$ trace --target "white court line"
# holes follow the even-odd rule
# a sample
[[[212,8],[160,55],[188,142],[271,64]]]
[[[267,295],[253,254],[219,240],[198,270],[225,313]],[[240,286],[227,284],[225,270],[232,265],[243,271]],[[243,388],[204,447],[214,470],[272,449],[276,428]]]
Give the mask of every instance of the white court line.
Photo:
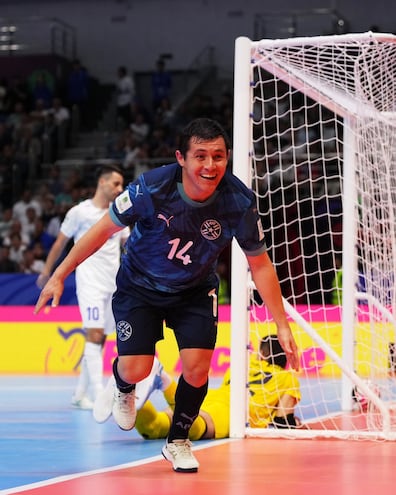
[[[6,495],[20,493],[29,490],[44,487],[71,480],[93,475],[116,471],[139,466],[160,460],[164,460],[163,455],[159,455],[111,467],[94,470],[68,475],[64,475],[46,480],[16,487],[10,489],[0,490],[0,495]],[[234,439],[226,438],[228,439],[214,440],[208,440],[205,445],[194,447],[193,451],[205,449],[226,443],[237,441],[241,439]]]

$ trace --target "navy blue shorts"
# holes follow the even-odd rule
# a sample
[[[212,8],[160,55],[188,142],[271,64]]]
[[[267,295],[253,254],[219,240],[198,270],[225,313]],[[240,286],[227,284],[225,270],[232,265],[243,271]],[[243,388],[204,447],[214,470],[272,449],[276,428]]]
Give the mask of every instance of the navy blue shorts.
[[[206,285],[173,294],[154,291],[137,286],[129,287],[127,292],[117,290],[112,298],[113,311],[116,323],[117,345],[119,355],[154,355],[156,342],[164,338],[163,329],[165,324],[174,331],[179,350],[186,348],[215,349],[217,334],[218,312],[217,300],[218,286]]]

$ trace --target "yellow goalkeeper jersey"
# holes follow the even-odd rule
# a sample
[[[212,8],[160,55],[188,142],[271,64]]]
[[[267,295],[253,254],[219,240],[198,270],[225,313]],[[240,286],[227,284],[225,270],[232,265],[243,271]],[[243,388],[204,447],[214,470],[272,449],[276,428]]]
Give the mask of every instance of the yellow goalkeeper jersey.
[[[298,379],[292,371],[286,370],[279,366],[270,364],[265,361],[255,359],[253,356],[250,361],[249,374],[249,422],[251,427],[265,427],[271,422],[273,417],[276,416],[279,397],[285,394],[289,395],[295,398],[298,402],[301,398],[301,393]]]
[[[280,396],[286,393],[296,398],[298,402],[301,398],[301,393],[298,379],[292,371],[286,370],[278,366],[269,364],[265,361],[259,360],[254,356],[251,356],[249,370],[249,391],[250,395],[249,404],[249,422],[251,427],[267,427],[275,415],[277,411],[276,407]],[[209,414],[213,421],[215,428],[215,438],[224,438],[229,436],[230,385],[230,369],[225,374],[222,383],[218,389],[210,389],[201,407],[201,409]]]

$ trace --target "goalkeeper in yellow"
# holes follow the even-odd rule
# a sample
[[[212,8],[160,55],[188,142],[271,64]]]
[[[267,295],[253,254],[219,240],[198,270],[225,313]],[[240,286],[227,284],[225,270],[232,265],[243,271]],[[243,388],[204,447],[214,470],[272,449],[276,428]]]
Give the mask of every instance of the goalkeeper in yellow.
[[[249,414],[250,426],[264,428],[270,425],[276,428],[295,428],[299,426],[299,421],[294,415],[294,408],[301,398],[299,382],[292,370],[286,370],[287,358],[275,335],[268,335],[262,339],[258,353],[250,356],[249,377]],[[200,410],[199,415],[194,421],[189,433],[190,440],[218,438],[225,438],[229,436],[230,384],[230,373],[228,369],[219,388],[209,390]],[[146,400],[138,410],[136,422],[136,429],[145,439],[158,439],[167,437],[171,422],[174,399],[177,384],[163,370],[161,365],[159,374],[156,378],[157,384],[152,390],[160,388],[169,406],[166,411],[158,411],[150,401]]]

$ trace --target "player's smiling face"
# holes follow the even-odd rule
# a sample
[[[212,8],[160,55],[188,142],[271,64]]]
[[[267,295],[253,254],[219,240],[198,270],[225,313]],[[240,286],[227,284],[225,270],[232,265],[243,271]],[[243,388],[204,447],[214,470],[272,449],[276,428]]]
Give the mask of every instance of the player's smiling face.
[[[185,192],[189,198],[195,201],[205,201],[214,193],[225,173],[229,158],[230,152],[226,149],[225,140],[221,137],[208,141],[203,141],[193,137],[190,141],[190,146],[184,158],[180,151],[176,151],[176,158],[183,169],[182,174],[183,187]]]

